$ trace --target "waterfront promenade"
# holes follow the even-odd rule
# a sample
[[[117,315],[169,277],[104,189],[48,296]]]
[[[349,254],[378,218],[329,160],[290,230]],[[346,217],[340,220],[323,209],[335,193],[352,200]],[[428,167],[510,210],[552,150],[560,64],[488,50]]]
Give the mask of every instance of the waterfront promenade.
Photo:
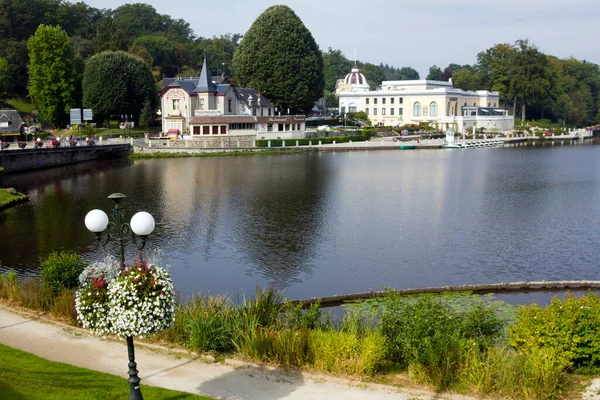
[[[301,371],[229,360],[216,363],[212,357],[205,357],[160,346],[144,344],[136,338],[136,360],[143,389],[144,385],[155,386],[222,399],[271,400],[281,399],[294,400],[430,400],[475,400],[469,396],[437,394],[417,389],[407,389],[323,375],[310,374]],[[29,314],[24,314],[0,307],[0,343],[51,360],[107,373],[123,377],[123,385],[127,386],[127,348],[124,341],[104,340],[89,335],[85,330],[39,318]]]

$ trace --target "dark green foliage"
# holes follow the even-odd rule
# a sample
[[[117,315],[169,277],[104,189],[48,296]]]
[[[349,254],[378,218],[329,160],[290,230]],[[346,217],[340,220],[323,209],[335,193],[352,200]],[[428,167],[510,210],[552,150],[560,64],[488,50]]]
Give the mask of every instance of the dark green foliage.
[[[52,252],[47,258],[41,260],[41,278],[44,285],[50,288],[54,294],[58,294],[64,289],[71,289],[76,288],[79,284],[78,278],[86,265],[83,259],[78,255],[73,252]]]
[[[74,54],[69,37],[65,31],[59,27],[40,25],[33,36],[28,40],[29,60],[29,79],[28,88],[30,97],[37,108],[42,119],[56,127],[64,126],[68,119],[68,110],[75,105],[75,79]]]
[[[83,79],[83,100],[84,106],[93,109],[95,119],[99,122],[107,120],[112,116],[126,115],[133,115],[133,120],[139,120],[141,106],[148,100],[153,108],[157,103],[157,96],[151,71],[145,62],[139,58],[124,52],[105,52],[91,57],[86,63]]]
[[[547,307],[543,308],[535,304],[528,306],[520,306],[516,322],[509,328],[509,344],[527,353],[533,348],[542,347],[550,347],[558,350],[560,356],[570,361],[573,365],[583,371],[588,371],[600,367],[600,317],[600,298],[595,294],[590,292],[588,295],[577,298],[570,294],[563,299],[555,297]]]
[[[139,125],[144,128],[147,129],[154,123],[154,114],[150,99],[146,99],[140,112]]]
[[[324,89],[323,58],[315,41],[310,32],[292,10],[288,6],[279,5],[270,7],[257,18],[245,35],[234,55],[233,66],[241,85],[258,89],[281,110],[289,108],[292,113],[307,113],[312,109],[314,102],[321,97]]]
[[[334,142],[338,143],[342,143],[352,141],[364,141],[366,137],[362,136],[340,136],[336,137],[327,137],[307,139],[284,139],[268,140],[256,140],[256,147],[268,147],[268,142],[270,141],[272,147],[281,147],[285,141],[285,146],[288,147],[296,146],[296,142],[298,142],[299,146],[308,146],[311,141],[313,145],[317,145],[319,141],[323,144],[329,144]]]

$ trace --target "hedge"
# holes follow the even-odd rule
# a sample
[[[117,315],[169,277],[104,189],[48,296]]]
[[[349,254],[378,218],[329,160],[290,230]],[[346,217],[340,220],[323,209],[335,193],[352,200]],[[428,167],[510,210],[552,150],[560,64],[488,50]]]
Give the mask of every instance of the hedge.
[[[285,143],[285,147],[295,147],[297,141],[300,146],[308,146],[310,141],[314,145],[318,145],[319,141],[323,144],[329,144],[334,142],[338,143],[342,143],[351,141],[356,142],[361,141],[365,141],[365,137],[361,136],[340,136],[336,137],[329,137],[306,139],[286,139],[264,140],[256,140],[256,147],[268,147],[268,142],[271,141],[271,147],[283,147],[283,143]]]

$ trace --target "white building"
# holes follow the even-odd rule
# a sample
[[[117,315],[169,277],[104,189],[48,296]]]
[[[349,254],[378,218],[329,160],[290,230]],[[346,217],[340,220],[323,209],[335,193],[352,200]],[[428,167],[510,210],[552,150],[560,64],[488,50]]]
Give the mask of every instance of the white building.
[[[163,80],[163,88],[159,94],[161,101],[162,131],[173,134],[186,134],[191,139],[238,138],[243,137],[249,140],[255,140],[258,132],[264,132],[266,136],[297,137],[298,132],[302,130],[302,138],[305,130],[304,118],[289,116],[276,116],[276,110],[272,103],[257,90],[249,88],[237,88],[230,84],[224,84],[214,83],[210,77],[205,58],[200,77],[180,78],[169,78]]]
[[[420,80],[384,81],[375,91],[371,91],[366,79],[360,72],[357,66],[342,80],[338,81],[336,92],[339,97],[339,115],[363,111],[368,115],[373,125],[396,126],[426,122],[442,131],[452,128],[458,133],[483,128],[488,132],[509,132],[514,126],[514,116],[509,116],[507,111],[499,107],[499,92],[481,91],[467,91],[453,87],[452,82]]]

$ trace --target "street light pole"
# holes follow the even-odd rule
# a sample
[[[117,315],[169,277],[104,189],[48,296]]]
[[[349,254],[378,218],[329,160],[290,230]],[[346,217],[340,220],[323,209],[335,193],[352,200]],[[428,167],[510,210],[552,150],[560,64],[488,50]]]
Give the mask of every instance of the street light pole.
[[[139,212],[134,215],[129,223],[124,222],[125,210],[120,207],[120,202],[128,196],[121,193],[114,193],[107,197],[114,202],[114,206],[111,212],[113,221],[109,222],[108,216],[102,210],[96,209],[89,212],[85,218],[85,224],[88,229],[95,234],[101,246],[105,247],[112,238],[118,242],[121,269],[125,268],[124,241],[129,238],[134,242],[138,250],[142,250],[145,246],[147,237],[151,234],[155,226],[154,218],[148,212]],[[128,350],[129,363],[128,380],[130,387],[130,400],[143,400],[142,394],[140,388],[140,379],[138,375],[137,365],[135,361],[135,354],[133,336],[127,336],[126,339]],[[138,237],[142,240],[139,244],[137,241]]]

